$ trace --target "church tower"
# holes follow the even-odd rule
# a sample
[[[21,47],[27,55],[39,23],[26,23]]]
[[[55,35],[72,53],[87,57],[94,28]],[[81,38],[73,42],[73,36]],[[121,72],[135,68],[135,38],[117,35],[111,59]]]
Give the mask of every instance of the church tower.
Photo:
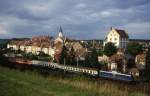
[[[61,26],[60,25],[58,37],[61,38],[63,37],[63,31]]]

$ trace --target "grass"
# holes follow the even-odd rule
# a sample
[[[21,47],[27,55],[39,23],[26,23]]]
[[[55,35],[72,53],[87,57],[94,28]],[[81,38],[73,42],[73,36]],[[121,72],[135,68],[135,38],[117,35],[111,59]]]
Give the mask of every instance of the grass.
[[[20,72],[16,70],[11,70],[6,68],[0,67],[0,96],[88,96],[89,94],[85,90],[81,90],[73,86],[57,82],[57,81],[52,80],[44,78],[33,72]]]
[[[56,73],[52,73],[45,77],[42,77],[44,76],[38,73],[40,72],[34,71],[26,71],[22,72],[18,70],[6,68],[7,67],[0,67],[0,96],[147,96],[142,93],[143,92],[133,90],[124,85],[120,86],[111,83],[97,82],[91,81],[87,78],[83,76],[74,76],[62,78],[56,71]]]

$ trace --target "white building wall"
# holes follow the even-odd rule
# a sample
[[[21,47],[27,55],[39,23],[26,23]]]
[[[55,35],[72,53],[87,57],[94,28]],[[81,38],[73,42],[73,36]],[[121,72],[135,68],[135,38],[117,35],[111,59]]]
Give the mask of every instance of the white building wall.
[[[46,54],[50,53],[49,52],[49,48],[42,48],[42,51]]]
[[[19,49],[18,46],[14,45],[12,46],[14,50],[18,50]]]
[[[121,48],[126,48],[128,42],[128,38],[124,38],[120,37],[120,35],[115,31],[117,30],[113,29],[108,33],[107,38],[108,39],[104,41],[104,47],[106,43],[110,42],[114,43],[116,47]]]
[[[107,39],[104,43],[104,47],[106,43],[110,42],[114,43],[116,47],[119,47],[120,46],[120,42],[118,41],[120,41],[120,37],[118,33],[116,31],[112,30],[108,33],[107,38]]]
[[[23,51],[25,50],[25,46],[21,45],[23,46],[20,46],[20,50]]]
[[[55,49],[49,48],[49,55],[52,57],[54,57],[55,51]]]
[[[26,51],[27,53],[32,52],[32,46],[26,46]]]

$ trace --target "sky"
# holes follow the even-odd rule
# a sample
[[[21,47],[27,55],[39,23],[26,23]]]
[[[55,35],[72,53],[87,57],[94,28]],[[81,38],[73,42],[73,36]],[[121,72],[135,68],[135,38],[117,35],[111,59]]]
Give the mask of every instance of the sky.
[[[64,35],[71,38],[78,39],[104,39],[106,35],[110,30],[110,27],[112,27],[125,30],[129,35],[131,40],[132,39],[150,39],[150,0],[0,0],[0,37],[1,39],[8,38],[15,38],[31,37],[39,35],[49,35],[55,37],[56,37],[58,33],[59,27],[60,25],[63,29]]]

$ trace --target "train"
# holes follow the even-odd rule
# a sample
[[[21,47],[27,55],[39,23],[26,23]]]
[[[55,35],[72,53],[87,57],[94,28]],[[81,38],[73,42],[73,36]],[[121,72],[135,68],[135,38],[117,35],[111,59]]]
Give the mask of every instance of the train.
[[[108,71],[99,71],[99,77],[107,78],[110,79],[123,81],[130,82],[134,81],[134,80],[133,76],[129,74],[125,74],[119,73],[115,71],[110,71],[112,72]]]
[[[117,73],[119,72],[113,71],[107,71],[99,70],[95,68],[89,68],[79,67],[64,65],[56,63],[43,61],[35,60],[28,60],[17,58],[13,58],[12,60],[12,58],[8,60],[11,62],[15,62],[21,64],[26,64],[34,66],[38,66],[50,68],[64,70],[69,72],[80,73],[88,74],[89,75],[100,78],[104,78],[109,79],[122,81],[129,82],[135,81],[133,76],[129,74]]]

